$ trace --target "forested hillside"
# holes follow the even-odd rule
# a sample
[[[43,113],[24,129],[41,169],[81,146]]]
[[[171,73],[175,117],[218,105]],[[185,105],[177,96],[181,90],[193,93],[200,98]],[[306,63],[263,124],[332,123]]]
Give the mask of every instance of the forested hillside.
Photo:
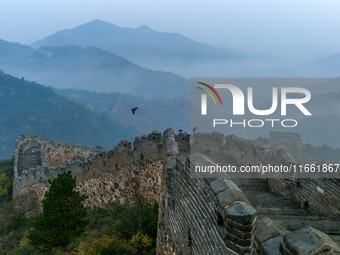
[[[123,125],[133,125],[136,131],[135,135],[138,136],[149,133],[155,130],[161,132],[170,127],[174,128],[176,132],[179,128],[189,133],[190,125],[190,101],[184,98],[173,98],[175,99],[163,98],[145,99],[128,94],[114,93],[100,93],[82,90],[66,89],[55,89],[56,92],[62,95],[70,98],[98,112],[107,110],[113,118]],[[138,106],[138,110],[133,115],[131,109]]]
[[[78,103],[56,93],[52,89],[36,83],[27,81],[23,78],[19,79],[9,75],[0,72],[0,128],[1,132],[0,141],[0,158],[9,158],[14,151],[15,141],[19,135],[31,133],[38,134],[47,139],[57,139],[63,142],[71,142],[77,144],[87,145],[93,147],[99,145],[106,149],[111,149],[122,139],[132,139],[136,129],[127,123],[123,126],[113,119],[107,111],[96,112]]]

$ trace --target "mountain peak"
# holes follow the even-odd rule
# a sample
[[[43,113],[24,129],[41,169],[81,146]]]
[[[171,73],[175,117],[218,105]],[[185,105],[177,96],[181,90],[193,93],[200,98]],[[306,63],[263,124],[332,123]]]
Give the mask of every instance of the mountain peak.
[[[59,46],[72,45],[83,46],[88,45],[98,47],[129,59],[139,64],[149,67],[158,66],[161,60],[165,66],[169,66],[169,61],[176,63],[175,65],[187,63],[198,63],[199,61],[228,60],[245,60],[245,58],[241,57],[226,50],[222,50],[209,45],[197,42],[182,35],[177,33],[158,32],[145,25],[140,26],[136,28],[121,27],[114,24],[97,19],[69,30],[64,30],[36,42],[31,45],[35,50],[43,46]],[[147,62],[151,63],[150,66]]]
[[[101,24],[99,23],[104,24],[110,24],[112,23],[108,22],[98,19],[95,19],[87,23],[98,23]]]
[[[95,19],[87,23],[80,25],[81,26],[91,25],[104,26],[102,25],[111,26],[116,26],[115,24],[105,21],[99,19]]]
[[[139,30],[146,31],[152,31],[152,30],[149,26],[145,25],[141,25],[143,26],[139,26],[137,29]]]

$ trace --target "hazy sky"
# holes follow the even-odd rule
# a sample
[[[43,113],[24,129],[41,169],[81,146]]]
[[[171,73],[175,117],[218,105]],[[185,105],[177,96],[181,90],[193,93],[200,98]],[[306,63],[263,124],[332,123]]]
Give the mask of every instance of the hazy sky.
[[[0,0],[0,39],[28,44],[63,29],[72,28],[97,18],[124,27],[131,27],[135,28],[141,25],[147,25],[157,31],[180,33],[197,41],[211,44],[228,46],[252,53],[266,53],[280,58],[306,62],[316,58],[340,52],[340,0],[212,0],[208,1],[194,0],[128,0],[124,1],[106,0]]]

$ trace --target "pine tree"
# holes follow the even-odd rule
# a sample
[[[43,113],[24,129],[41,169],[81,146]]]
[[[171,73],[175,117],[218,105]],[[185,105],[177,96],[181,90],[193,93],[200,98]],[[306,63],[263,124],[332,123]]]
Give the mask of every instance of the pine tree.
[[[81,194],[73,189],[76,187],[76,180],[71,176],[71,171],[60,174],[59,173],[57,178],[47,181],[51,184],[49,190],[45,193],[45,197],[42,201],[43,213],[40,218],[37,219],[35,229],[28,237],[31,243],[37,247],[44,247],[44,249],[50,249],[53,247],[63,246],[64,247],[68,245],[71,240],[82,232],[83,232],[88,222],[86,219],[87,211],[82,202],[88,197],[85,195],[79,195]]]

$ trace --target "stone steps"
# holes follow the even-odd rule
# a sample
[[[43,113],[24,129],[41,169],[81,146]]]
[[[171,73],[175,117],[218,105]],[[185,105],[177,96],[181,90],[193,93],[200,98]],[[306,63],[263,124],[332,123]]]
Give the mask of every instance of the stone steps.
[[[317,216],[310,210],[301,208],[296,202],[286,198],[279,194],[272,192],[264,179],[233,179],[233,180],[243,192],[247,198],[257,211],[259,219],[267,216],[277,222],[285,228],[290,231],[300,228],[307,225],[326,233],[340,246],[340,221],[322,216]]]

